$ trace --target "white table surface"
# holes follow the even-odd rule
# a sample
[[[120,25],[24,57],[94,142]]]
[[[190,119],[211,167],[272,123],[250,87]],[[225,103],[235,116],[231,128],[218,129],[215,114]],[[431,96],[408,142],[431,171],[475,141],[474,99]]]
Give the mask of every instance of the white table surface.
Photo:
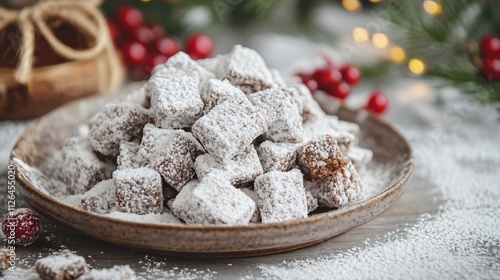
[[[415,173],[405,194],[384,214],[369,222],[335,238],[311,247],[290,252],[261,257],[226,259],[186,259],[157,256],[134,251],[87,237],[48,219],[44,219],[45,230],[41,238],[32,246],[16,248],[18,263],[17,273],[4,275],[7,279],[28,278],[32,276],[26,269],[32,266],[37,259],[53,252],[69,249],[85,257],[92,267],[107,268],[117,264],[129,264],[139,276],[148,279],[258,279],[262,278],[289,279],[334,279],[336,275],[342,275],[341,279],[380,279],[399,278],[420,279],[487,279],[500,278],[500,143],[500,129],[499,114],[493,106],[480,106],[459,94],[459,90],[435,91],[427,83],[417,78],[405,78],[398,74],[393,74],[375,85],[389,94],[391,102],[391,109],[386,119],[400,129],[412,144],[416,159]],[[296,38],[263,33],[246,39],[249,44],[257,48],[271,65],[283,71],[290,72],[290,62],[294,68],[322,47]],[[448,216],[456,213],[458,207],[451,207],[450,203],[466,203],[468,199],[449,195],[455,190],[468,189],[468,185],[477,185],[475,195],[488,195],[499,199],[496,204],[486,199],[487,208],[482,207],[480,197],[474,197],[479,204],[468,209],[480,219],[488,217],[491,226],[484,235],[464,232],[452,225],[470,224],[472,218],[468,215],[459,215],[452,219]],[[5,213],[6,173],[8,153],[29,122],[0,121],[0,185],[2,213]],[[443,149],[455,149],[464,162],[452,171],[449,167],[428,163],[436,158],[441,162],[446,159],[439,155]],[[432,219],[439,221],[450,221],[450,227],[437,227],[440,232],[432,231],[432,237],[436,239],[436,250],[421,248],[415,242],[422,240],[422,246],[430,245],[421,234],[426,226],[433,228]],[[367,81],[353,93],[351,104],[360,105],[374,84]],[[380,252],[381,256],[377,262],[363,262],[363,256],[372,256]],[[396,250],[405,245],[411,246],[406,257]],[[463,255],[468,249],[460,246],[469,246],[474,259],[467,259]],[[218,46],[227,46],[239,39],[227,39]],[[461,150],[465,145],[469,149],[466,154]],[[481,248],[480,252],[472,245],[477,243]],[[302,261],[303,265],[294,265],[294,261]],[[401,261],[391,257],[402,255]],[[453,163],[460,159],[450,158]],[[24,204],[19,197],[18,205]],[[321,267],[316,274],[313,269]],[[471,176],[470,168],[475,168]],[[463,174],[468,175],[457,180]]]

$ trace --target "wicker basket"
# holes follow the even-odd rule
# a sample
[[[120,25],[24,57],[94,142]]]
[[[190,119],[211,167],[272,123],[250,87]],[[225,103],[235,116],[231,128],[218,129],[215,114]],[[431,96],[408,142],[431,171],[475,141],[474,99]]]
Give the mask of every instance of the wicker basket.
[[[94,94],[110,91],[123,81],[124,73],[124,68],[114,48],[103,16],[96,7],[101,1],[69,1],[47,0],[19,10],[8,10],[0,7],[0,29],[4,46],[10,47],[10,52],[4,52],[3,59],[0,64],[0,120],[12,120],[33,118],[44,114],[66,102]],[[68,34],[73,34],[81,28],[82,36],[87,39],[88,44],[73,46],[71,42],[67,42],[58,35],[51,30],[50,20],[55,17],[60,18],[60,22],[64,22],[78,29]],[[5,39],[13,34],[21,39],[19,49],[15,52]],[[37,66],[42,61],[55,57],[54,63],[47,63]],[[57,7],[54,14],[46,15],[42,12],[53,10]],[[13,30],[20,30],[20,34],[15,34]],[[35,35],[38,31],[42,36]]]

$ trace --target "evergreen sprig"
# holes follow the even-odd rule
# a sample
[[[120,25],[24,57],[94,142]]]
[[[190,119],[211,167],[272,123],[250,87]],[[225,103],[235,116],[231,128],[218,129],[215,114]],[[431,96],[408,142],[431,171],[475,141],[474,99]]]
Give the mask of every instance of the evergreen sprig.
[[[500,102],[500,84],[487,82],[480,74],[480,59],[478,49],[478,42],[482,36],[500,31],[500,1],[482,0],[463,0],[441,1],[442,11],[439,15],[430,15],[425,12],[422,6],[422,1],[395,0],[388,3],[387,8],[391,15],[392,29],[391,33],[392,39],[401,44],[409,56],[419,58],[425,63],[427,68],[425,76],[431,78],[436,78],[441,85],[452,85],[460,89],[465,93],[477,96],[481,102]]]

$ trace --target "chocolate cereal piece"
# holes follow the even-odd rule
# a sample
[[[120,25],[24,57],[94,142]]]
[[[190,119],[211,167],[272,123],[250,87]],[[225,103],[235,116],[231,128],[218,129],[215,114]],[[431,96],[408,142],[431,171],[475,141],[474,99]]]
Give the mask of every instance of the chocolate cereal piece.
[[[333,175],[340,169],[345,166],[348,162],[342,155],[342,154],[336,140],[330,135],[323,135],[307,142],[297,150],[297,162],[306,179],[315,182],[322,180],[328,176]]]
[[[115,186],[116,207],[119,212],[130,213],[142,215],[150,213],[162,213],[163,207],[162,184],[160,174],[152,169],[146,168],[139,168],[135,169],[126,169],[113,172],[113,182]]]
[[[133,280],[137,279],[135,271],[131,269],[129,265],[116,265],[111,268],[107,269],[92,269],[87,273],[81,276],[78,280]]]
[[[232,159],[224,164],[219,163],[214,157],[208,154],[202,155],[197,158],[196,159],[194,167],[198,178],[201,179],[210,173],[217,170],[223,172],[233,185],[238,185],[253,181],[260,175],[264,173],[256,151],[252,144],[241,153],[237,155]]]
[[[174,214],[188,224],[213,224],[236,225],[244,225],[248,224],[255,210],[255,202],[240,190],[232,186],[229,181],[224,176],[218,172],[212,172],[204,177],[199,183],[192,181],[184,187],[176,198],[172,205]]]
[[[181,51],[176,54],[168,59],[166,63],[154,69],[153,75],[151,79],[161,79],[168,80],[173,77],[187,76],[195,79],[199,83],[203,83],[209,79],[214,78],[214,74],[210,71],[200,65],[188,55]]]
[[[362,183],[359,176],[351,162],[349,162],[346,166],[340,169],[337,173],[332,176],[328,177],[319,183],[313,184],[309,187],[311,192],[318,200],[319,205],[329,207],[340,207],[349,205],[362,199]]]
[[[190,76],[171,76],[167,78],[154,75],[148,82],[148,90],[151,95],[151,109],[153,113],[156,126],[163,128],[170,128],[174,129],[179,128],[189,127],[201,116],[203,108],[203,104],[198,92],[199,91],[198,80]]]
[[[230,99],[236,103],[244,102],[246,98],[245,94],[239,89],[230,84],[228,81],[222,81],[215,79],[211,79],[205,82],[201,88],[200,96],[204,104],[203,114],[207,114],[212,108],[221,103]]]
[[[296,162],[297,149],[300,145],[296,144],[286,143],[275,143],[271,141],[265,141],[257,148],[257,152],[262,165],[263,169],[265,173],[272,171],[278,171],[285,172],[291,170],[295,166]]]
[[[41,279],[46,280],[67,280],[76,279],[87,272],[87,265],[85,259],[81,256],[76,255],[72,253],[66,252],[58,255],[53,255],[46,257],[40,259],[36,261],[35,265],[35,269]]]
[[[153,126],[146,126],[144,136],[141,146],[143,150],[141,153],[145,158],[149,159],[149,167],[159,172],[163,178],[167,183],[178,191],[195,175],[194,166],[195,159],[204,153],[204,149],[192,135],[191,133],[180,130],[170,130],[160,129]]]
[[[241,152],[252,143],[254,139],[267,130],[267,126],[265,122],[249,101],[246,101],[238,104],[231,102],[224,102],[214,107],[211,111],[201,118],[193,125],[192,130],[193,135],[200,141],[208,152],[221,163],[227,162],[237,154]]]
[[[248,94],[259,91],[271,88],[274,83],[271,72],[270,72],[261,56],[255,51],[251,49],[243,47],[240,45],[235,45],[230,52],[219,59],[216,69],[216,74],[218,78],[222,80],[227,79],[230,83],[239,88],[244,92]]]
[[[134,142],[130,142],[122,141],[120,144],[120,150],[119,154],[117,158],[117,169],[119,170],[133,168],[145,167],[147,163],[146,159],[139,154],[140,144]]]
[[[121,141],[133,141],[141,138],[143,126],[147,123],[152,121],[150,111],[142,107],[126,102],[112,104],[107,104],[104,108],[91,118],[90,123],[90,128],[88,138],[89,143],[94,150],[104,155],[112,157],[116,157],[119,152],[119,145]]]
[[[112,178],[98,183],[91,189],[82,195],[81,202],[83,209],[89,211],[100,214],[105,214],[111,212],[115,207],[115,187]]]
[[[263,91],[253,94],[248,97],[264,120],[266,121],[268,128],[264,135],[265,139],[277,142],[283,142],[298,143],[303,140],[303,134],[302,119],[291,94],[280,89],[272,89]]]
[[[95,152],[91,148],[88,143],[86,138],[80,137],[71,137],[66,140],[62,149],[60,157],[57,162],[59,172],[57,172],[58,178],[67,185],[68,193],[71,194],[79,194],[83,193],[91,188],[96,184],[101,181],[111,178],[111,173],[116,167],[110,160],[101,160]]]
[[[267,173],[258,177],[255,182],[255,189],[258,199],[258,205],[261,215],[262,223],[270,223],[283,222],[307,217],[308,213],[308,209],[302,173],[298,169],[294,169],[288,172],[281,172],[275,171]]]

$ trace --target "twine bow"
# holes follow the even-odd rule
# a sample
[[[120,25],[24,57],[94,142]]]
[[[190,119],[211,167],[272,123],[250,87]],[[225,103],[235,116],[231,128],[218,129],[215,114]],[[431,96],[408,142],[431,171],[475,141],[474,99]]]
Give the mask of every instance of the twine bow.
[[[35,45],[35,30],[38,30],[55,52],[59,55],[69,60],[83,60],[95,58],[103,52],[107,52],[111,73],[110,78],[107,82],[108,86],[116,83],[116,79],[120,78],[121,65],[115,53],[110,37],[106,22],[101,12],[97,8],[103,0],[45,0],[30,6],[25,7],[20,10],[8,10],[0,7],[0,30],[13,23],[17,23],[19,27],[22,37],[20,47],[19,62],[15,71],[15,80],[24,84],[30,81],[33,66]],[[71,24],[87,36],[91,42],[91,46],[86,49],[80,50],[69,47],[59,40],[47,25],[46,20],[49,18],[56,18],[61,19]]]

